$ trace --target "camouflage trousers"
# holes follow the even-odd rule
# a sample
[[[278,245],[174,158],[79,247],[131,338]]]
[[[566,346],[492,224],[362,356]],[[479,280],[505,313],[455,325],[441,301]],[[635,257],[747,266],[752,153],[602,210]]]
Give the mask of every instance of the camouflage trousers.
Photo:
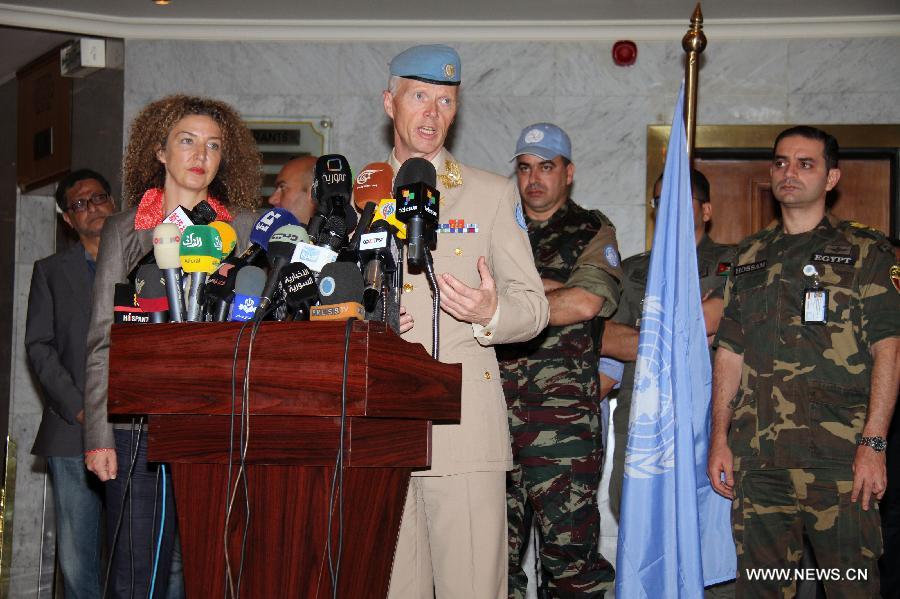
[[[841,469],[766,469],[735,471],[735,499],[732,505],[732,525],[738,560],[736,598],[755,598],[795,597],[798,580],[813,579],[821,581],[829,598],[871,598],[880,596],[877,560],[882,550],[881,530],[877,502],[870,502],[868,511],[862,510],[861,502],[851,503],[852,475],[849,466]],[[817,563],[815,571],[800,568],[804,532],[808,538]]]
[[[614,579],[614,567],[599,554],[599,517],[597,496],[602,458],[598,405],[574,400],[544,399],[538,404],[508,402],[514,462],[514,467],[507,477],[507,511],[509,542],[509,597],[519,599],[525,598],[527,579],[522,567],[533,515],[537,521],[541,543],[539,557],[551,597],[570,598],[602,597]]]

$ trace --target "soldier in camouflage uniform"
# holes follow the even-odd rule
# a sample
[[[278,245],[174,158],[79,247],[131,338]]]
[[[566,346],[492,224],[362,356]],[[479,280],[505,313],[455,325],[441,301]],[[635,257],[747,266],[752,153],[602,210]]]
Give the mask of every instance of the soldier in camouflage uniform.
[[[550,306],[550,325],[531,342],[502,347],[498,353],[509,413],[514,465],[507,479],[507,512],[509,531],[509,597],[525,598],[527,579],[521,565],[527,543],[533,514],[538,522],[541,544],[540,559],[552,597],[602,597],[614,578],[613,568],[599,553],[599,516],[596,498],[602,453],[595,367],[598,351],[600,319],[612,314],[619,300],[621,272],[614,226],[601,212],[582,209],[568,195],[574,171],[569,137],[555,125],[541,123],[524,128],[516,149],[518,183],[534,257]]]
[[[640,320],[648,273],[650,253],[646,252],[627,258],[623,263],[624,276],[622,297],[617,311],[604,328],[602,353],[625,361],[624,368],[606,356],[601,362],[601,374],[619,385],[613,420],[615,443],[613,453],[613,466],[609,483],[610,510],[618,519],[621,498],[629,418],[635,370]],[[716,243],[705,233],[712,214],[709,182],[701,172],[691,169],[691,180],[694,214],[694,229],[697,248],[698,271],[708,336],[713,337],[722,314],[725,283],[730,270],[734,246]],[[662,176],[654,185],[653,200],[658,201],[661,192]]]
[[[793,596],[797,579],[753,580],[758,568],[795,568],[800,563],[803,533],[807,534],[819,568],[829,573],[819,576],[829,597],[874,597],[878,595],[877,559],[881,553],[881,534],[877,502],[886,487],[885,438],[897,396],[900,346],[900,295],[889,277],[894,261],[890,245],[879,232],[836,219],[826,211],[826,195],[839,180],[837,141],[825,132],[809,127],[795,127],[782,132],[776,140],[771,172],[773,194],[780,203],[783,218],[740,243],[726,290],[725,313],[718,332],[713,387],[713,412],[707,476],[718,493],[733,499],[732,524],[738,555],[737,597]]]

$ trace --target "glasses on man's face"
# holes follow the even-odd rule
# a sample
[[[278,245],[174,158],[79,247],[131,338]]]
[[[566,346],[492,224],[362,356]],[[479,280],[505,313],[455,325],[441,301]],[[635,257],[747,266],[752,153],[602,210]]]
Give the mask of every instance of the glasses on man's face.
[[[86,211],[88,206],[88,202],[96,206],[100,206],[110,201],[110,195],[106,193],[100,193],[89,196],[89,198],[77,200],[68,205],[67,210],[77,213]]]

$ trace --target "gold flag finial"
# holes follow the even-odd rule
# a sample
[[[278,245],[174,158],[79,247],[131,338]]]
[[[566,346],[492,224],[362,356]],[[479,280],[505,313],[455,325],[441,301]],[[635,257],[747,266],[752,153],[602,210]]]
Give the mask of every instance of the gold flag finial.
[[[696,115],[697,98],[699,75],[699,56],[706,49],[707,41],[703,28],[703,17],[700,2],[698,2],[691,17],[691,25],[682,40],[682,46],[687,55],[685,79],[686,86],[684,111],[688,151],[689,157],[693,158],[695,139]]]

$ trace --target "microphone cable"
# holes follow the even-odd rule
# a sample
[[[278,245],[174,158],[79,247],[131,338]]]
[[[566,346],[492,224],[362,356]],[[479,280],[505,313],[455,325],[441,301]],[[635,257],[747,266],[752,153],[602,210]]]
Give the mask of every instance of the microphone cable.
[[[274,306],[270,306],[258,320],[254,319],[248,346],[243,388],[241,450],[240,455],[240,479],[243,483],[245,512],[245,520],[241,543],[240,558],[236,591],[239,599],[245,561],[251,514],[251,510],[249,498],[249,484],[246,467],[246,455],[249,447],[250,431],[250,411],[249,407],[250,395],[250,373],[252,357],[252,351],[258,331],[265,316],[274,310]]]
[[[343,476],[343,464],[346,418],[347,404],[347,387],[349,375],[349,348],[353,323],[356,319],[352,317],[346,321],[344,336],[344,354],[342,372],[341,407],[339,447],[335,460],[335,467],[332,478],[326,532],[326,545],[328,556],[329,573],[331,578],[333,599],[337,599],[343,543],[343,501],[344,497]],[[335,503],[335,494],[337,488],[338,520],[338,536],[337,555],[335,559],[331,541],[333,523],[332,519]]]
[[[132,441],[130,449],[131,460],[129,466],[128,472],[124,486],[119,515],[116,524],[113,536],[112,545],[110,549],[101,597],[106,598],[108,594],[112,567],[117,547],[119,536],[124,519],[126,501],[128,501],[131,488],[131,482],[137,458],[144,417],[141,417],[138,422],[137,433],[137,443],[134,442],[135,428],[134,420],[132,420]],[[131,589],[130,596],[134,595],[134,568],[133,559],[134,555],[130,537],[129,542],[129,546],[131,550]],[[131,527],[131,518],[129,518],[129,530]]]
[[[275,308],[271,304],[267,310],[258,317],[244,322],[239,331],[233,356],[232,375],[232,400],[229,448],[228,476],[225,508],[226,512],[223,534],[223,547],[225,555],[226,573],[225,597],[239,597],[245,560],[251,513],[249,498],[249,484],[246,471],[246,454],[248,450],[250,434],[250,413],[249,409],[250,371],[252,360],[252,351],[256,336],[263,319]],[[245,521],[241,544],[240,557],[236,585],[233,577],[228,549],[228,533],[230,520],[238,490],[243,485],[244,495]],[[241,338],[247,325],[252,323],[247,353],[242,391],[241,414],[239,428],[239,453],[238,470],[232,485],[234,445],[234,428],[237,364]]]
[[[433,262],[433,257],[429,248],[426,246],[424,252],[425,269],[426,275],[432,287],[433,293],[432,320],[432,356],[434,360],[439,360],[439,329],[440,307],[440,290],[437,283]]]
[[[233,578],[232,578],[229,552],[228,533],[233,501],[231,497],[232,493],[232,481],[234,449],[234,427],[236,411],[236,388],[237,366],[241,340],[246,328],[251,321],[244,321],[238,332],[234,347],[231,382],[231,406],[229,436],[229,444],[225,502],[225,516],[223,532],[223,547],[225,563],[225,577],[224,594],[225,598],[236,597]],[[243,433],[243,418],[240,426]],[[243,397],[242,399],[242,416],[243,414]]]
[[[158,473],[161,473],[162,485],[162,501],[160,526],[152,569],[148,599],[152,599],[155,587],[165,523],[166,517],[166,471],[165,464],[160,464]],[[155,508],[154,510],[154,520],[155,518]]]

